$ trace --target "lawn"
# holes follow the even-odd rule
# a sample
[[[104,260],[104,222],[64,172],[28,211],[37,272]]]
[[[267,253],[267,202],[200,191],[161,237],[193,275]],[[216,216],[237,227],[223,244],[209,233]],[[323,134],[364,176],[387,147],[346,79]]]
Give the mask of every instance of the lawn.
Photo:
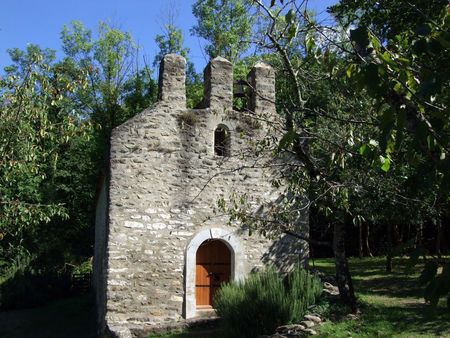
[[[442,300],[438,307],[434,309],[425,304],[422,296],[423,288],[418,284],[417,279],[420,270],[420,266],[410,275],[404,274],[404,265],[407,259],[395,259],[392,273],[387,273],[383,270],[385,266],[384,258],[361,259],[355,258],[350,260],[350,267],[353,278],[355,290],[359,299],[362,303],[362,313],[355,319],[343,319],[335,321],[329,321],[321,327],[319,337],[450,337],[450,312]],[[332,259],[315,259],[310,264],[330,275],[334,275],[334,263]]]
[[[435,310],[424,303],[422,296],[422,287],[417,283],[418,269],[411,276],[403,273],[405,260],[399,259],[394,260],[393,274],[384,273],[384,258],[358,259],[350,259],[350,265],[357,294],[362,304],[362,313],[355,319],[349,319],[344,315],[339,319],[329,320],[320,328],[319,337],[432,337],[450,337],[450,312],[442,301]],[[9,337],[13,338],[26,337],[84,337],[95,337],[95,312],[91,295],[77,298],[71,298],[50,303],[45,307],[4,312],[0,312],[0,337]],[[209,328],[205,330],[195,330],[176,333],[156,335],[150,337],[166,338],[221,337],[220,331]],[[332,259],[318,259],[310,261],[311,266],[330,275],[334,275],[334,263]]]

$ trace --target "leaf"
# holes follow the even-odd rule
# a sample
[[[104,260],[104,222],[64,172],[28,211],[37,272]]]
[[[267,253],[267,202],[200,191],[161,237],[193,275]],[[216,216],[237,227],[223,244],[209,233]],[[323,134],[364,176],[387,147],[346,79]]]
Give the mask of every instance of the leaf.
[[[350,77],[351,79],[352,75],[357,68],[356,64],[350,64],[346,71],[346,74],[349,79]]]
[[[363,81],[363,85],[366,86],[369,91],[370,92],[374,95],[378,96],[382,93],[380,92],[381,88],[380,85],[381,83],[378,68],[382,66],[372,63],[370,63],[362,69],[362,76],[361,80]]]
[[[285,134],[284,135],[280,141],[278,147],[278,151],[280,151],[284,149],[286,149],[293,143],[296,138],[297,140],[298,135],[295,131],[291,129]]]
[[[435,141],[434,137],[432,135],[428,135],[427,137],[427,141],[428,149],[430,150],[434,150],[436,144]]]
[[[311,35],[307,35],[305,43],[306,49],[308,53],[312,53],[311,52],[315,46],[315,41],[313,36]]]
[[[369,146],[368,148],[366,144],[363,144],[359,149],[359,151],[360,155],[364,156],[368,155],[370,151]]]
[[[290,9],[286,15],[285,14],[285,19],[287,24],[291,24],[293,21],[295,17],[295,12],[292,8],[291,11]]]
[[[422,36],[424,36],[430,34],[431,30],[430,26],[427,24],[423,24],[421,25],[416,27],[415,31],[417,35]]]
[[[388,144],[391,138],[392,131],[395,125],[395,111],[389,106],[384,110],[380,120],[380,124],[381,132],[379,141],[380,147],[382,152],[386,151],[388,154],[387,150]]]
[[[378,142],[376,140],[372,139],[370,141],[369,139],[369,144],[374,147],[378,147]]]
[[[390,168],[391,162],[392,161],[388,158],[383,156],[380,156],[380,160],[382,164],[381,168],[384,172],[388,172]]]
[[[379,55],[382,60],[386,63],[392,66],[396,66],[395,62],[394,61],[391,56],[391,54],[387,51],[385,51],[385,52]]]
[[[436,38],[439,43],[445,48],[450,49],[450,34],[446,34],[443,32],[441,32],[437,34]]]
[[[427,45],[426,40],[422,38],[423,39],[416,40],[413,44],[413,49],[416,54],[421,54],[425,53],[427,49]]]
[[[371,34],[370,35],[370,40],[372,45],[375,49],[379,49],[381,47],[380,42],[377,37]]]
[[[357,29],[351,30],[350,31],[350,39],[356,43],[362,48],[366,48],[367,47],[369,43],[369,39],[367,29],[362,27],[358,27]]]
[[[295,25],[291,25],[288,31],[288,37],[289,41],[293,40],[296,37],[297,33],[297,29],[298,29],[297,25],[293,24]]]

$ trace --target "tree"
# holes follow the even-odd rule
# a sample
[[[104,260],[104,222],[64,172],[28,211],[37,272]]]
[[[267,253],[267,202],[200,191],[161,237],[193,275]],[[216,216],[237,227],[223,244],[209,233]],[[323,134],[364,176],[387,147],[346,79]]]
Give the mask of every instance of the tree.
[[[206,53],[211,59],[220,56],[225,58],[234,63],[248,50],[254,21],[250,15],[251,3],[246,0],[197,0],[193,6],[193,13],[198,21],[197,25],[192,28],[191,33],[206,40],[207,44],[205,48]]]
[[[103,22],[99,24],[98,38],[94,41],[91,31],[85,28],[81,22],[73,21],[71,26],[64,26],[61,35],[64,50],[66,56],[62,63],[69,69],[85,71],[89,77],[88,86],[77,92],[78,103],[92,120],[100,125],[104,136],[107,140],[112,129],[138,112],[139,111],[128,111],[123,107],[125,86],[134,77],[138,77],[142,81],[147,81],[143,77],[148,76],[145,69],[140,73],[135,65],[138,55],[138,48],[130,34],[110,26]]]
[[[0,153],[4,159],[1,163],[0,194],[1,268],[0,275],[3,279],[14,277],[17,269],[45,278],[65,270],[65,264],[79,264],[92,256],[94,199],[96,188],[107,154],[108,140],[111,129],[155,102],[157,94],[157,86],[148,67],[139,70],[137,49],[130,35],[100,23],[99,37],[94,39],[91,32],[78,22],[73,22],[70,28],[65,26],[62,33],[63,49],[66,54],[63,60],[55,62],[55,51],[42,49],[35,45],[29,45],[25,51],[14,49],[10,51],[13,64],[5,68],[5,77],[1,79],[1,136]]]
[[[391,171],[391,164],[409,166],[408,182],[421,187],[421,192],[415,192],[416,196],[422,197],[424,216],[436,226],[436,241],[435,250],[440,256],[442,237],[442,220],[448,217],[448,210],[450,179],[450,161],[449,157],[450,145],[449,88],[450,82],[448,56],[450,52],[450,10],[446,1],[418,1],[413,3],[398,1],[378,4],[373,10],[368,3],[364,5],[343,1],[332,9],[336,16],[345,24],[350,24],[356,26],[350,32],[350,39],[354,46],[354,51],[348,65],[347,76],[357,80],[361,88],[366,90],[377,107],[380,123],[379,147],[371,148],[366,144],[361,145],[361,153],[370,160],[379,158],[381,167],[386,172]],[[433,267],[434,274],[428,274],[425,282],[429,283],[426,291],[428,300],[435,305],[440,296],[450,291],[445,285],[449,285],[450,266],[444,265],[442,273],[439,277]],[[419,251],[423,250],[421,238],[423,222],[418,224],[416,243]],[[417,262],[417,250],[412,255],[413,261]],[[397,14],[402,11],[401,20]],[[431,264],[438,265],[436,260]]]
[[[164,34],[156,36],[155,41],[159,47],[159,51],[154,60],[153,65],[155,67],[159,66],[160,62],[166,54],[174,53],[183,56],[186,60],[187,65],[186,78],[186,91],[187,107],[193,108],[201,102],[203,97],[203,88],[200,76],[196,73],[194,65],[188,58],[189,53],[189,49],[183,46],[183,35],[181,29],[177,28],[172,22],[167,23],[165,26]]]
[[[448,117],[445,113],[448,109],[448,63],[443,55],[448,55],[447,14],[443,13],[423,27],[419,26],[422,33],[418,34],[408,26],[392,40],[387,37],[377,37],[368,29],[370,22],[350,31],[350,41],[341,39],[346,27],[320,27],[308,13],[305,2],[289,1],[273,1],[266,5],[263,1],[255,0],[256,4],[265,15],[267,24],[263,46],[278,53],[282,72],[287,75],[283,85],[284,94],[279,103],[288,121],[287,128],[277,148],[294,154],[303,165],[303,173],[299,172],[291,177],[290,195],[295,198],[305,192],[315,207],[332,221],[338,285],[343,300],[356,310],[356,304],[345,254],[345,223],[349,219],[361,219],[364,215],[388,226],[390,236],[398,221],[398,205],[405,205],[406,210],[422,210],[417,215],[419,223],[436,212],[441,215],[448,201]],[[371,207],[366,214],[357,198],[370,189],[373,182],[385,184],[392,190],[379,196],[368,194],[366,202],[384,207],[379,211]],[[424,194],[428,200],[435,200],[432,208],[418,208],[418,202]],[[411,188],[412,182],[430,185],[423,194]],[[322,96],[316,101],[307,91],[315,87]],[[326,81],[332,85],[325,93],[320,91]],[[295,45],[298,36],[304,36],[303,44]],[[418,15],[424,12],[412,6]],[[347,2],[353,6],[361,7],[354,2]],[[398,26],[386,32],[398,31]],[[386,213],[386,207],[394,212]],[[355,20],[351,23],[357,25],[359,21]],[[393,15],[390,22],[396,21]]]
[[[82,136],[89,128],[89,124],[83,121],[73,108],[71,97],[73,93],[86,85],[86,74],[82,72],[69,74],[60,71],[54,63],[54,51],[42,50],[37,45],[28,45],[26,52],[16,49],[9,51],[15,65],[6,68],[7,76],[1,78],[0,85],[0,141],[0,248],[3,277],[13,274],[20,260],[28,261],[36,257],[36,253],[30,250],[29,240],[39,236],[45,224],[57,219],[62,220],[68,216],[68,206],[53,198],[52,189],[46,189],[53,184],[59,159],[63,153],[63,147],[78,135]]]

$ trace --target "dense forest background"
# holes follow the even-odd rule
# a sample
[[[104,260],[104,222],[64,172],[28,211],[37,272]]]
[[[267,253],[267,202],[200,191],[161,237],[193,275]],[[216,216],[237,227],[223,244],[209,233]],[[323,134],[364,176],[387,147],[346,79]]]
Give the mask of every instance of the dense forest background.
[[[286,151],[296,156],[300,163],[290,176],[285,201],[272,207],[268,219],[255,220],[248,218],[242,205],[221,206],[232,216],[248,223],[251,229],[273,235],[284,233],[294,235],[291,225],[296,218],[300,196],[308,196],[311,230],[309,239],[313,256],[335,256],[339,287],[344,301],[356,306],[346,259],[348,255],[364,256],[386,255],[386,269],[392,269],[392,256],[409,254],[413,266],[420,255],[428,259],[429,283],[450,283],[450,268],[440,258],[448,253],[450,244],[449,211],[450,169],[449,149],[450,9],[446,0],[341,1],[329,9],[333,24],[323,25],[309,9],[307,1],[281,0],[197,0],[193,6],[193,13],[198,20],[190,33],[207,40],[204,53],[210,58],[222,56],[233,62],[236,80],[244,79],[251,66],[261,58],[277,70],[277,109],[287,122],[280,138],[264,144],[275,156]],[[93,253],[95,204],[98,185],[107,172],[108,144],[112,129],[156,102],[158,95],[158,63],[166,53],[178,53],[187,58],[187,94],[189,107],[196,107],[203,99],[202,77],[189,60],[189,50],[183,43],[183,33],[169,17],[162,33],[154,38],[160,51],[154,60],[148,60],[130,34],[101,21],[95,33],[76,20],[61,29],[62,58],[56,58],[55,51],[31,44],[24,49],[10,49],[11,64],[2,71],[0,78],[0,305],[5,308],[39,304],[48,299],[65,295],[71,274],[90,270]],[[255,118],[246,108],[245,98],[234,103],[242,113]],[[429,291],[434,299],[450,292],[438,287]]]

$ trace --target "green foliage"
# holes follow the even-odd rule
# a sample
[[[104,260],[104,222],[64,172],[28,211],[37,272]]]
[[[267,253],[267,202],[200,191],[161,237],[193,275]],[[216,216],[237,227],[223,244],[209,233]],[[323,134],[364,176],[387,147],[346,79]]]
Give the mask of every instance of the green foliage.
[[[91,257],[74,268],[72,272],[74,274],[83,274],[92,273],[92,257]]]
[[[183,113],[178,116],[178,122],[181,128],[182,128],[185,126],[193,127],[199,122],[199,118],[198,117],[195,113],[191,111],[188,111]]]
[[[420,2],[414,5],[396,2],[376,5],[384,9],[383,13],[361,4],[361,9],[356,18],[347,11],[353,6],[346,0],[334,8],[338,17],[360,25],[355,29],[351,30],[350,37],[360,58],[349,65],[347,69],[347,76],[355,79],[361,88],[365,88],[378,108],[380,135],[379,141],[380,147],[381,169],[386,172],[390,170],[394,156],[403,151],[407,154],[404,159],[419,172],[434,176],[431,182],[441,195],[438,199],[440,203],[446,203],[450,181],[449,170],[450,162],[448,154],[450,121],[448,113],[448,87],[450,83],[448,59],[450,42],[450,37],[447,32],[450,28],[450,12],[445,1]],[[393,19],[392,14],[402,8],[401,20]],[[415,17],[405,25],[399,23],[407,16]],[[384,18],[393,26],[380,25],[380,17]]]
[[[0,275],[5,285],[15,286],[10,281],[33,283],[42,288],[43,294],[47,294],[44,283],[34,281],[59,278],[66,264],[76,265],[92,256],[94,199],[100,173],[105,164],[110,130],[156,101],[157,86],[148,67],[140,70],[134,67],[137,55],[137,47],[129,34],[100,22],[98,38],[80,22],[74,22],[69,26],[64,27],[61,36],[65,58],[55,63],[55,52],[44,50],[35,45],[29,45],[25,51],[14,49],[10,51],[13,64],[5,69],[6,75],[0,79],[0,157]],[[21,294],[10,289],[8,303]],[[27,257],[26,271],[18,263],[21,257]]]
[[[189,48],[185,48],[183,44],[183,35],[181,30],[172,24],[166,24],[164,34],[159,34],[155,37],[155,41],[159,49],[158,53],[155,57],[153,64],[154,67],[158,67],[163,57],[167,54],[175,53],[187,58],[189,53]]]
[[[113,27],[103,22],[99,22],[98,37],[94,39],[92,32],[84,26],[81,22],[73,21],[70,26],[64,26],[61,34],[62,46],[66,56],[60,66],[72,71],[83,71],[88,74],[89,82],[82,90],[78,90],[75,97],[82,111],[101,127],[100,132],[103,138],[100,142],[106,144],[111,130],[154,102],[156,95],[156,85],[151,78],[151,70],[146,66],[141,70],[137,69],[138,47],[129,33]]]
[[[249,13],[251,6],[250,1],[244,0],[197,0],[193,6],[193,14],[198,20],[197,25],[192,28],[191,33],[204,39],[208,42],[205,48],[207,54],[211,59],[218,56],[221,56],[234,63],[247,51],[250,45],[250,38],[254,21]]]
[[[70,99],[74,92],[86,85],[86,73],[80,72],[71,74],[61,71],[54,65],[49,63],[48,53],[42,51],[36,45],[31,45],[23,52],[14,49],[11,53],[16,64],[7,68],[7,75],[0,80],[0,119],[2,121],[0,129],[0,253],[3,261],[13,262],[16,256],[22,253],[28,245],[28,241],[41,232],[43,225],[57,219],[61,220],[68,217],[67,207],[63,202],[57,201],[47,189],[52,185],[56,176],[59,160],[64,154],[63,148],[67,146],[72,139],[79,137],[85,137],[90,128],[89,123],[83,122],[73,109],[74,107]]]
[[[322,286],[319,280],[298,266],[288,277],[286,286],[282,278],[272,269],[250,275],[244,282],[233,282],[221,287],[215,297],[214,306],[218,315],[222,318],[230,336],[253,337],[266,333],[271,333],[280,325],[301,320],[307,307],[316,301],[322,291]]]
[[[166,24],[164,34],[156,36],[155,41],[158,46],[159,50],[158,54],[155,57],[153,64],[154,67],[158,67],[161,61],[166,54],[173,53],[179,54],[185,58],[187,63],[186,78],[186,90],[187,108],[195,108],[203,99],[203,87],[200,75],[196,73],[194,65],[189,59],[189,48],[185,48],[183,45],[183,35],[181,30],[172,24]]]

